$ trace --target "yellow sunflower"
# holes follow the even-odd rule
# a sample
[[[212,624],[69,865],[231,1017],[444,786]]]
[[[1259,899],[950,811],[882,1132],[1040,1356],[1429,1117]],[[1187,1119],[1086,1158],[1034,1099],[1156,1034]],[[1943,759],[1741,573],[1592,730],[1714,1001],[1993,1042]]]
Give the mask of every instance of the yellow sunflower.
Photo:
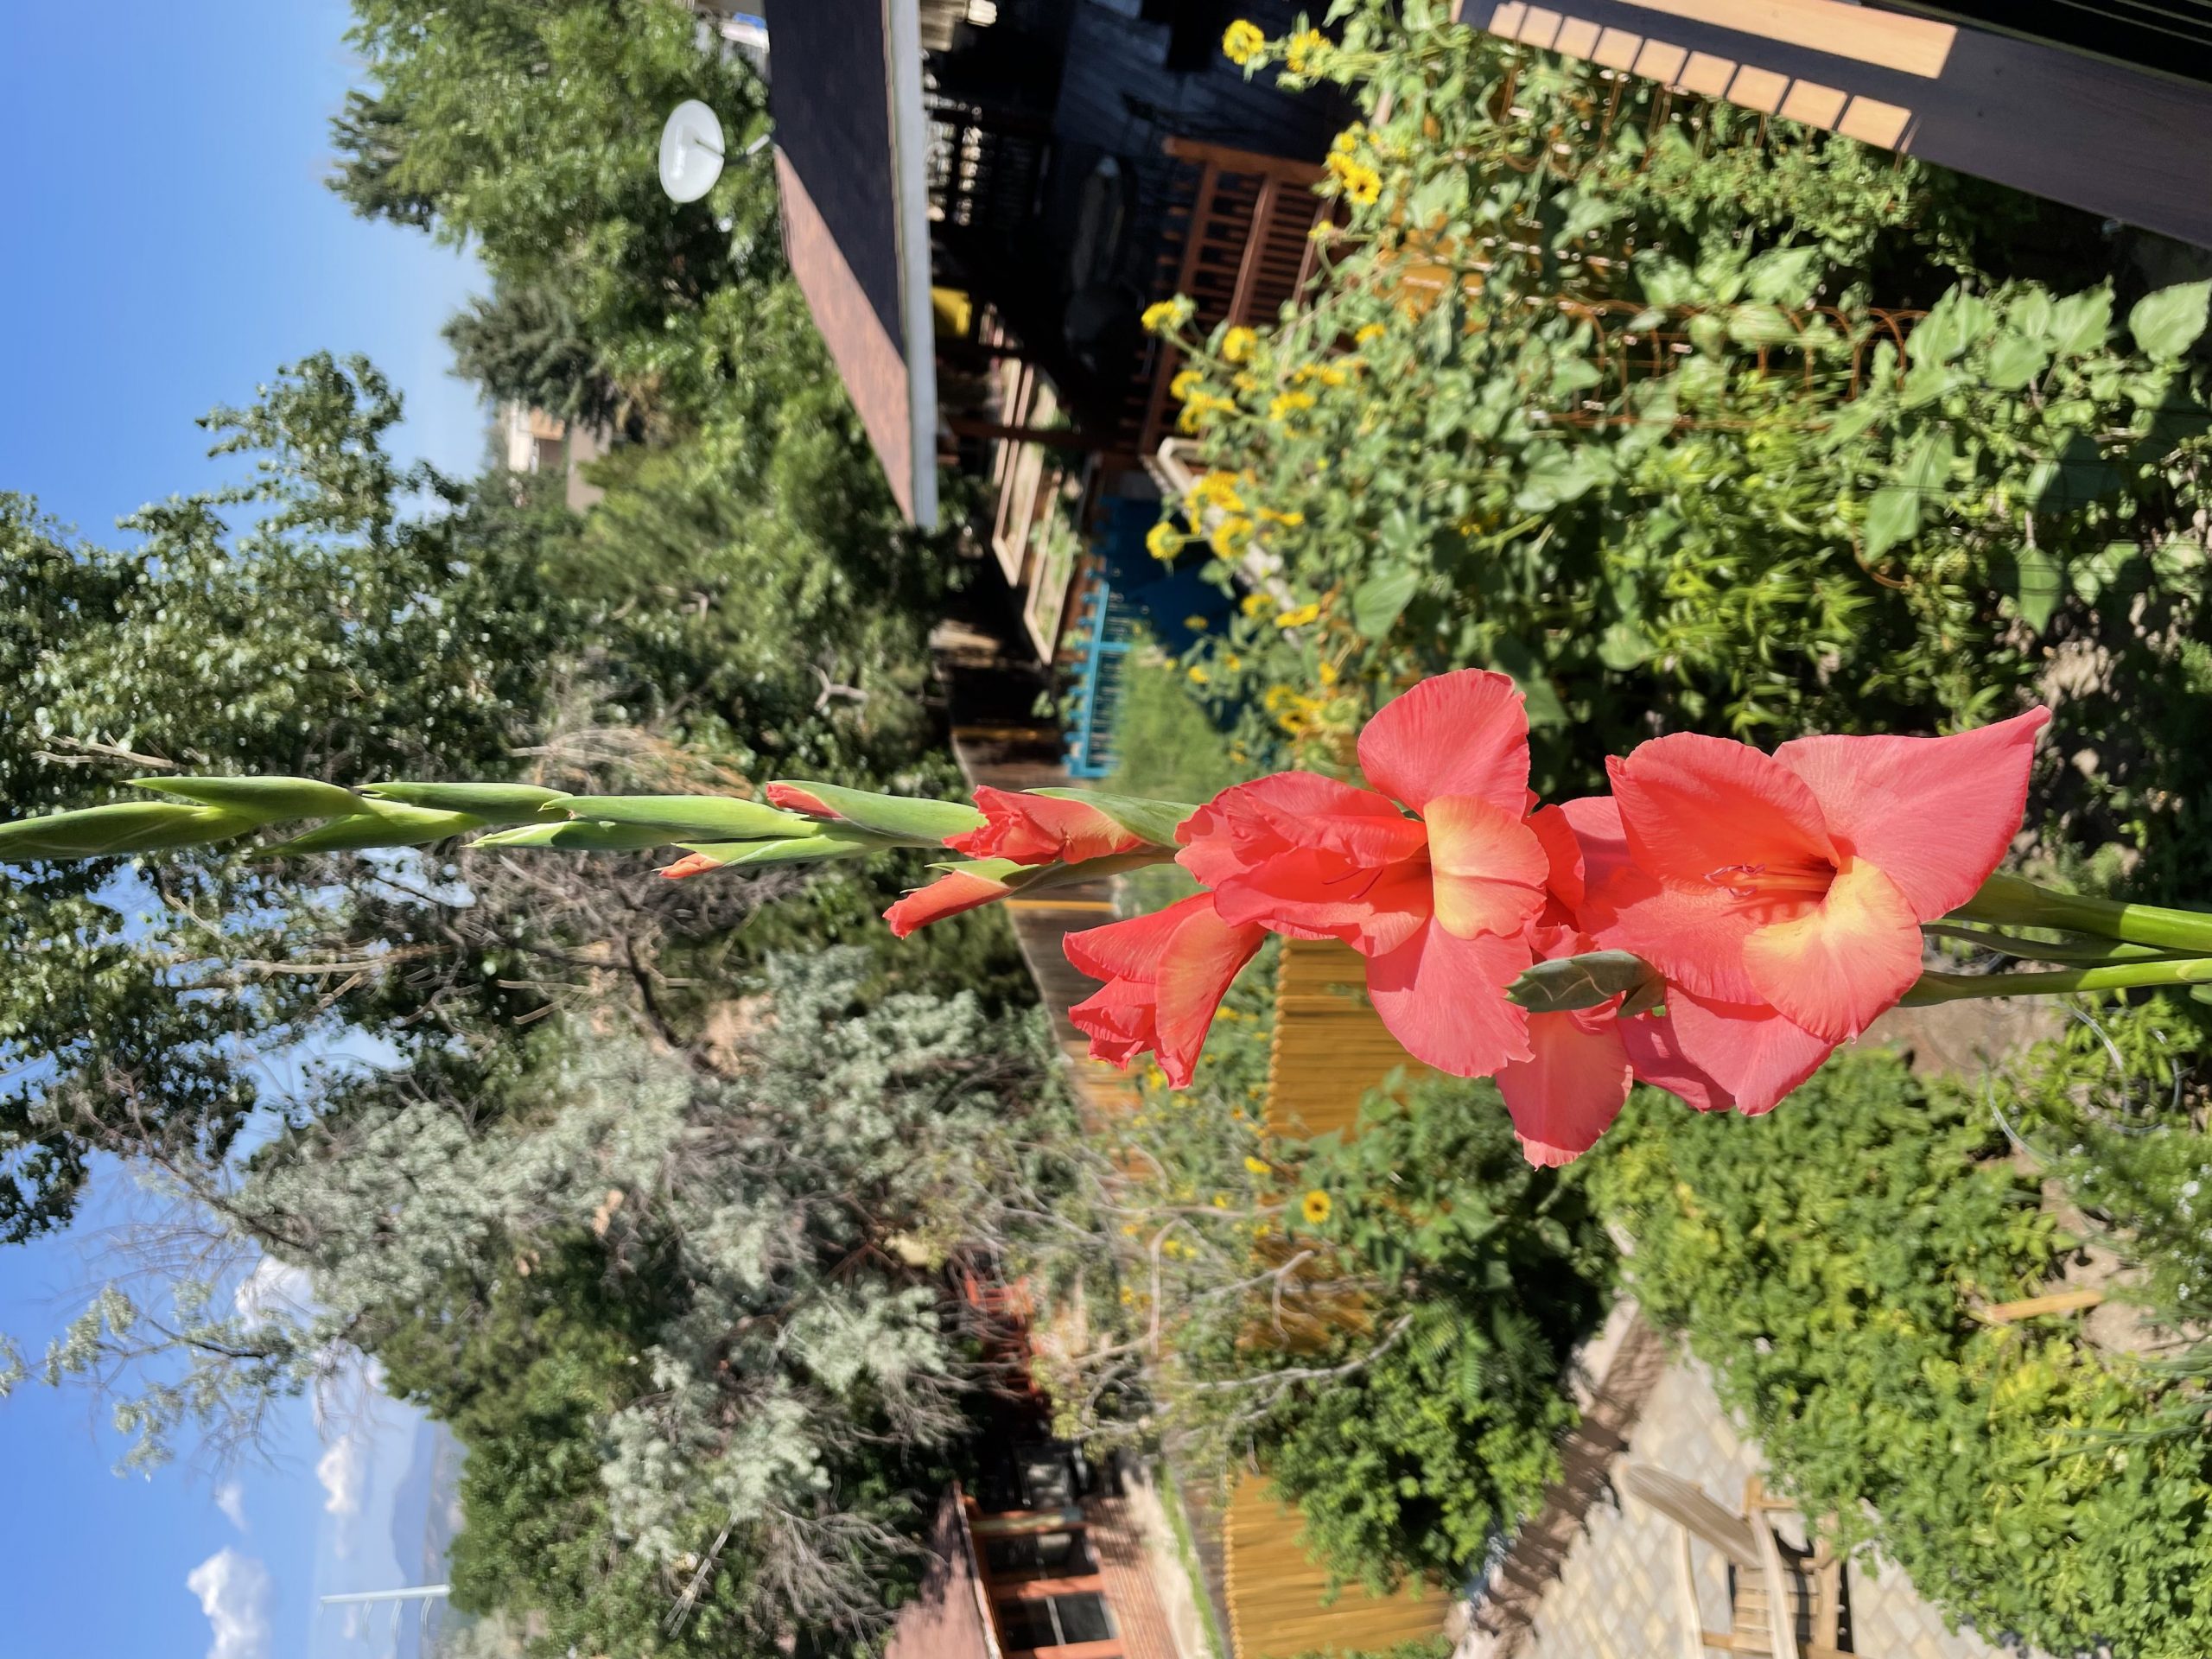
[[[1256,332],[1249,327],[1236,326],[1227,329],[1222,338],[1220,351],[1224,359],[1230,364],[1241,364],[1249,360],[1257,342]]]
[[[1170,381],[1169,394],[1179,402],[1187,401],[1202,383],[1203,378],[1198,369],[1186,367],[1177,373]]]
[[[1310,1191],[1305,1195],[1301,1204],[1301,1214],[1309,1225],[1320,1225],[1327,1221],[1332,1211],[1332,1200],[1326,1192],[1317,1189]]]
[[[1266,45],[1266,35],[1256,24],[1247,20],[1239,19],[1231,22],[1225,30],[1223,38],[1223,50],[1231,62],[1241,67],[1249,63],[1260,55]]]
[[[1293,73],[1304,76],[1313,67],[1316,54],[1325,52],[1328,45],[1327,39],[1319,30],[1309,28],[1291,38],[1286,44],[1285,54],[1287,65]]]
[[[1173,562],[1187,539],[1171,523],[1164,520],[1155,524],[1147,534],[1145,543],[1148,554],[1162,563]]]
[[[1274,622],[1279,628],[1288,629],[1309,625],[1319,617],[1320,607],[1318,602],[1308,601],[1293,608],[1283,611],[1275,617]]]
[[[1154,303],[1146,308],[1141,317],[1141,327],[1148,333],[1166,334],[1179,327],[1187,316],[1186,302],[1179,298]]]
[[[1238,557],[1249,545],[1254,528],[1253,520],[1240,514],[1230,514],[1224,517],[1211,528],[1207,537],[1210,547],[1217,555],[1225,559]]]
[[[1313,393],[1294,390],[1279,394],[1271,401],[1268,417],[1271,423],[1281,425],[1287,423],[1294,415],[1315,408],[1316,399]]]

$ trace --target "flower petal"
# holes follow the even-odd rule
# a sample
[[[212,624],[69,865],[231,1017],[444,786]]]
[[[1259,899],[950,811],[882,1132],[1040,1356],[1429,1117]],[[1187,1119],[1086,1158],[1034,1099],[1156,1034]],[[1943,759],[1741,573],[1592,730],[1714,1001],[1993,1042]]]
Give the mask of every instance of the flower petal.
[[[1157,981],[1155,1022],[1159,1063],[1173,1087],[1188,1087],[1219,1004],[1231,983],[1263,944],[1266,933],[1257,926],[1233,926],[1223,922],[1209,906],[1188,912],[1177,926],[1160,964]]]
[[[2050,718],[2048,709],[2039,709],[1961,734],[1934,739],[1883,736],[1815,736],[1781,745],[1774,758],[1805,781],[1819,803],[1827,824],[1839,847],[1877,865],[1901,890],[1920,920],[1929,920],[1966,902],[1998,865],[2020,828],[2037,737]]]
[[[1904,895],[1884,872],[1861,857],[1839,869],[1821,905],[1802,917],[1762,927],[1743,942],[1742,963],[1761,997],[1807,1030],[1834,1041],[1854,1038],[1879,1014],[1895,1004],[1917,979],[1922,969],[1923,940],[1913,910]]]
[[[1431,924],[1395,950],[1369,958],[1368,981],[1370,1000],[1379,1017],[1409,1054],[1440,1071],[1463,1077],[1490,1076],[1507,1063],[1530,1058],[1527,1015],[1504,998],[1503,989],[1529,965],[1533,955],[1525,939],[1488,934],[1465,941]]]
[[[1534,810],[1526,819],[1527,826],[1542,846],[1548,862],[1546,885],[1550,895],[1571,913],[1579,910],[1585,900],[1586,887],[1585,856],[1571,821],[1560,806],[1549,805]]]
[[[1669,991],[1668,1014],[1683,1059],[1718,1084],[1745,1115],[1763,1115],[1815,1072],[1836,1046],[1803,1029],[1770,1007],[1707,1001],[1676,988]]]
[[[1007,886],[961,870],[946,874],[923,888],[910,893],[892,905],[883,914],[895,938],[904,938],[930,923],[986,905],[1007,895],[1013,890]]]
[[[1382,864],[1414,856],[1427,842],[1421,823],[1408,817],[1384,795],[1314,773],[1277,773],[1223,791],[1179,826],[1178,841],[1201,857],[1217,856],[1223,842],[1245,859],[1287,846],[1313,847],[1366,864]],[[1189,857],[1180,861],[1203,881],[1208,879]]]
[[[1572,829],[1580,854],[1583,887],[1586,893],[1605,886],[1621,870],[1631,865],[1618,803],[1610,795],[1573,798],[1554,808]]]
[[[1700,883],[1721,872],[1752,866],[1775,874],[1833,866],[1836,860],[1818,802],[1802,779],[1768,754],[1744,744],[1693,734],[1678,734],[1643,743],[1629,757],[1607,762],[1630,851],[1638,865],[1655,877]]]
[[[1270,857],[1258,865],[1223,878],[1212,894],[1223,919],[1236,925],[1256,924],[1290,938],[1339,939],[1370,955],[1395,948],[1428,922],[1432,911],[1432,884],[1426,866],[1409,861],[1376,868],[1353,865],[1339,857],[1314,849],[1299,849]]]
[[[1425,811],[1437,924],[1460,938],[1520,932],[1542,907],[1551,865],[1543,843],[1517,815],[1473,797],[1446,796],[1432,799]]]
[[[1700,1111],[1726,1110],[1735,1103],[1726,1088],[1687,1058],[1669,1014],[1661,1011],[1616,1022],[1637,1081],[1667,1090]]]
[[[1064,934],[1061,949],[1071,964],[1090,977],[1103,981],[1122,978],[1149,981],[1156,977],[1161,959],[1179,924],[1199,908],[1211,909],[1209,895],[1198,894],[1159,911],[1096,927]]]
[[[1090,1038],[1090,1058],[1127,1070],[1136,1056],[1157,1046],[1156,1007],[1148,982],[1116,979],[1068,1009],[1069,1021]]]
[[[982,827],[946,839],[946,846],[976,858],[1003,857],[1022,864],[1074,863],[1139,849],[1147,844],[1096,807],[1084,802],[981,786],[975,791],[975,804],[986,817]]]
[[[1616,1119],[1628,1095],[1631,1080],[1630,1063],[1618,1028],[1625,1022],[1608,1017],[1592,1023],[1566,1014],[1540,1014],[1528,1018],[1530,1059],[1503,1065],[1496,1078],[1528,1161],[1541,1167],[1562,1166],[1592,1147]]]
[[[1522,816],[1529,772],[1528,722],[1522,695],[1508,676],[1485,671],[1463,670],[1425,680],[1385,706],[1370,720],[1358,739],[1358,761],[1370,784],[1424,815],[1432,798],[1447,795],[1476,797],[1517,817]]]
[[[1656,966],[1670,983],[1682,984],[1700,995],[1725,1001],[1750,1003],[1764,1000],[1742,962],[1743,942],[1774,917],[1771,910],[1749,905],[1729,891],[1709,884],[1657,880],[1631,866],[1615,867],[1605,882],[1592,885],[1582,913],[1582,925],[1605,948],[1630,950]]]

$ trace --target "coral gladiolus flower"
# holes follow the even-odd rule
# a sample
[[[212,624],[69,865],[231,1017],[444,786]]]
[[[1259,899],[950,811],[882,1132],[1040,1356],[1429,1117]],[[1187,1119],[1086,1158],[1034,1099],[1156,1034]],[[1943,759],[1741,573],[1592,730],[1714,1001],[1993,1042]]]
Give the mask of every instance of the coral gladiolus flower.
[[[926,925],[981,906],[1007,896],[1014,889],[1006,883],[973,871],[954,869],[923,888],[906,893],[883,913],[894,937],[903,939]]]
[[[2049,715],[2041,709],[1972,732],[1941,739],[1820,736],[1788,742],[1771,755],[1735,742],[1686,734],[1656,740],[1611,764],[1619,840],[1611,843],[1603,803],[1574,803],[1571,816],[1593,866],[1582,925],[1606,946],[1638,953],[1667,976],[1671,1028],[1683,1058],[1710,1077],[1747,1113],[1767,1110],[1910,988],[1922,971],[1921,925],[1965,903],[1996,868],[2021,822],[2035,740]]]
[[[1201,893],[1153,913],[1064,936],[1065,957],[1080,972],[1105,982],[1103,988],[1069,1009],[1070,1020],[1090,1037],[1091,1057],[1126,1069],[1138,1054],[1156,1051],[1160,1068],[1175,1088],[1188,1086],[1218,1005],[1234,979],[1262,945],[1265,931],[1255,925],[1232,925],[1219,918],[1211,895]]]
[[[975,804],[986,816],[983,826],[946,840],[946,846],[976,858],[1001,857],[1025,865],[1070,863],[1142,849],[1148,843],[1095,806],[1083,801],[1011,791],[984,786],[975,791]]]
[[[822,819],[837,819],[843,816],[811,792],[790,783],[771,782],[765,788],[769,804],[782,810],[798,812]]]
[[[1212,891],[1221,918],[1297,938],[1341,939],[1368,957],[1368,991],[1379,1016],[1410,1053],[1440,1071],[1482,1077],[1531,1055],[1526,1017],[1501,994],[1532,959],[1525,931],[1543,905],[1549,861],[1527,822],[1528,727],[1520,694],[1505,675],[1465,670],[1424,682],[1377,712],[1358,740],[1360,764],[1374,788],[1364,789],[1308,773],[1281,773],[1224,791],[1179,827],[1180,863]]]
[[[1715,1081],[1686,1058],[1669,1017],[1660,1011],[1621,1017],[1622,997],[1589,1009],[1530,1014],[1529,1022],[1531,1058],[1501,1068],[1496,1078],[1526,1158],[1535,1166],[1560,1166],[1592,1147],[1618,1117],[1635,1079],[1665,1088],[1702,1110],[1726,1108],[1732,1100]],[[1610,799],[1588,799],[1540,810],[1529,819],[1552,861],[1547,902],[1531,936],[1540,959],[1548,961],[1586,953],[1601,947],[1577,922],[1592,871],[1603,874],[1624,859],[1618,813]],[[1585,823],[1599,833],[1585,837]]]

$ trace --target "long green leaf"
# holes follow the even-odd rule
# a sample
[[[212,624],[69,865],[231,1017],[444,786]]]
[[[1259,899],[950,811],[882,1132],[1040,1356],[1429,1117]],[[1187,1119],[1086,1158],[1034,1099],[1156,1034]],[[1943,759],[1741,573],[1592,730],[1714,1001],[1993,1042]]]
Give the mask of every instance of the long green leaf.
[[[577,819],[652,828],[675,832],[663,840],[727,841],[797,838],[821,833],[817,821],[756,802],[726,797],[703,796],[602,797],[567,795],[546,804],[544,813],[564,812]]]
[[[711,858],[723,868],[749,868],[798,862],[819,861],[863,855],[869,853],[906,847],[911,843],[904,840],[832,827],[823,834],[804,837],[720,843],[677,843],[687,852]]]
[[[391,782],[362,786],[359,794],[378,800],[429,810],[467,813],[480,818],[487,824],[510,824],[541,822],[541,809],[552,801],[565,798],[564,791],[537,786],[501,784]]]
[[[175,803],[130,802],[83,809],[0,824],[0,861],[11,862],[127,855],[212,842],[247,832],[264,821],[252,815],[206,805]]]
[[[371,811],[334,820],[257,853],[256,857],[269,858],[421,846],[486,827],[488,821],[471,814],[389,804]]]
[[[965,804],[874,793],[820,783],[798,780],[778,780],[782,785],[808,793],[844,821],[861,829],[921,845],[942,845],[946,839],[981,828],[986,820],[981,811]]]
[[[353,792],[333,785],[303,778],[276,776],[273,777],[169,777],[137,779],[136,787],[176,796],[207,805],[251,815],[262,823],[301,818],[345,817],[362,811],[362,800]]]
[[[572,820],[557,823],[543,823],[495,830],[468,843],[474,848],[549,848],[575,851],[629,850],[677,844],[677,834],[654,825],[620,824],[593,820]]]

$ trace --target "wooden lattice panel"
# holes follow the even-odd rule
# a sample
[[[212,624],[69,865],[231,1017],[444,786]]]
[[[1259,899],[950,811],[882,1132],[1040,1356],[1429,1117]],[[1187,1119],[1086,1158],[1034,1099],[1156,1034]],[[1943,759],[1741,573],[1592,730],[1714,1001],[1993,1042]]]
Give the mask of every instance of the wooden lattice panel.
[[[1264,1124],[1270,1135],[1303,1138],[1354,1128],[1364,1096],[1401,1068],[1408,1077],[1425,1074],[1427,1069],[1408,1055],[1376,1015],[1364,992],[1364,960],[1347,946],[1333,941],[1288,940],[1281,950]]]
[[[1410,1585],[1392,1596],[1378,1597],[1356,1585],[1346,1586],[1330,1601],[1328,1573],[1308,1557],[1300,1537],[1301,1517],[1276,1497],[1266,1477],[1247,1472],[1238,1480],[1224,1517],[1224,1587],[1236,1659],[1291,1659],[1314,1653],[1381,1653],[1406,1642],[1442,1632],[1452,1599],[1437,1587]]]

